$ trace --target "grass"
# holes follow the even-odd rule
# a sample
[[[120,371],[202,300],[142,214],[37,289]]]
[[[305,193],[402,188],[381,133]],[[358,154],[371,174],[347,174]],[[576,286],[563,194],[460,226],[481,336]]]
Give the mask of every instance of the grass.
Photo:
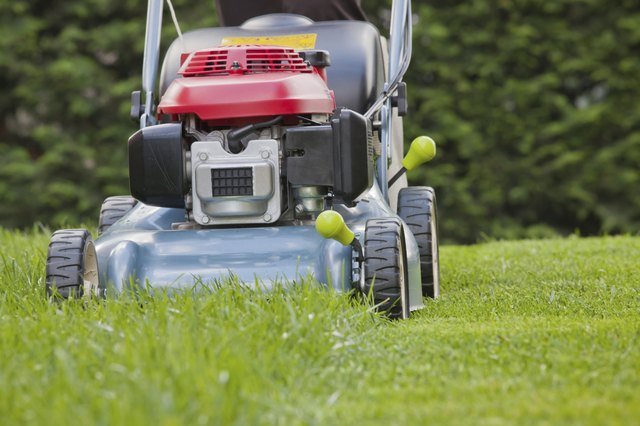
[[[43,299],[43,270],[48,235],[38,230],[24,234],[0,230],[0,417],[3,425],[20,424],[190,425],[207,424],[475,424],[498,425],[529,424],[638,424],[640,407],[640,237],[616,237],[489,243],[465,247],[442,247],[443,297],[409,320],[392,322],[370,313],[368,307],[342,296],[317,289],[312,282],[297,284],[290,292],[280,288],[271,294],[244,291],[236,284],[197,294],[135,299],[127,296],[85,306],[81,303],[50,304]]]

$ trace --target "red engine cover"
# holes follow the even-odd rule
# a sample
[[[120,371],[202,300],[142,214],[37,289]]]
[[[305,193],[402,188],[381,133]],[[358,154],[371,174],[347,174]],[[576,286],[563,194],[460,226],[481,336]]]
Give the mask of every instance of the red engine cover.
[[[330,114],[335,108],[334,94],[327,86],[317,69],[307,65],[294,49],[272,46],[230,46],[201,51],[190,54],[178,73],[184,77],[175,79],[170,85],[162,98],[158,108],[159,114],[175,115],[193,113],[203,120],[214,120],[277,115],[291,115],[321,113]]]

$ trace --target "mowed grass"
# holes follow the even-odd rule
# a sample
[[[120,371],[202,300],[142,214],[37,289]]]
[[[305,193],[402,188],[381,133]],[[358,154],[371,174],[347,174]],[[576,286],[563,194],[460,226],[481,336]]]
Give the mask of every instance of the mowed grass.
[[[319,289],[311,280],[266,294],[234,285],[171,297],[125,296],[100,303],[51,304],[44,299],[44,264],[48,235],[36,230],[27,234],[0,230],[0,423],[4,424],[204,425],[215,424],[483,424],[492,425],[537,424],[639,424],[640,412],[640,237],[623,237],[487,243],[468,247],[444,246],[441,250],[443,296],[407,321],[390,321],[371,313],[369,307],[350,298]]]

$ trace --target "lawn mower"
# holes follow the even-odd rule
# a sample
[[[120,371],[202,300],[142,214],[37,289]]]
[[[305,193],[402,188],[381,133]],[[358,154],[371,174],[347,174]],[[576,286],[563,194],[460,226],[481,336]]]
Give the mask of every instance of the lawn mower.
[[[102,297],[108,288],[116,292],[143,287],[173,291],[233,279],[248,286],[266,287],[312,276],[318,283],[341,292],[357,291],[372,298],[377,308],[393,317],[407,318],[411,311],[425,307],[423,297],[438,297],[440,291],[435,192],[430,187],[407,187],[406,173],[435,156],[435,145],[429,137],[418,136],[403,159],[402,117],[407,111],[407,86],[402,80],[411,58],[411,6],[408,0],[395,0],[392,10],[390,38],[386,40],[371,23],[356,21],[315,22],[301,15],[273,14],[251,18],[239,27],[205,28],[183,33],[170,45],[159,68],[163,0],[148,0],[142,91],[133,92],[131,117],[140,123],[140,129],[128,140],[130,195],[106,198],[100,212],[98,237],[94,242],[86,229],[58,230],[51,237],[46,266],[46,287],[49,298]]]

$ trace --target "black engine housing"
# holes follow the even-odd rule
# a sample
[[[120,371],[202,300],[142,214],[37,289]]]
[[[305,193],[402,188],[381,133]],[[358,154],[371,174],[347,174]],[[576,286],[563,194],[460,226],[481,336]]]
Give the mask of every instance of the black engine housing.
[[[338,109],[331,118],[330,124],[289,128],[286,132],[284,146],[287,154],[286,165],[287,179],[291,185],[311,185],[332,186],[336,201],[351,205],[357,197],[373,185],[373,156],[371,123],[363,115],[348,109]]]
[[[128,142],[130,191],[133,197],[145,204],[154,206],[184,208],[185,204],[184,198],[188,191],[188,182],[185,169],[186,159],[186,143],[182,136],[182,123],[168,123],[143,128],[132,135]]]

